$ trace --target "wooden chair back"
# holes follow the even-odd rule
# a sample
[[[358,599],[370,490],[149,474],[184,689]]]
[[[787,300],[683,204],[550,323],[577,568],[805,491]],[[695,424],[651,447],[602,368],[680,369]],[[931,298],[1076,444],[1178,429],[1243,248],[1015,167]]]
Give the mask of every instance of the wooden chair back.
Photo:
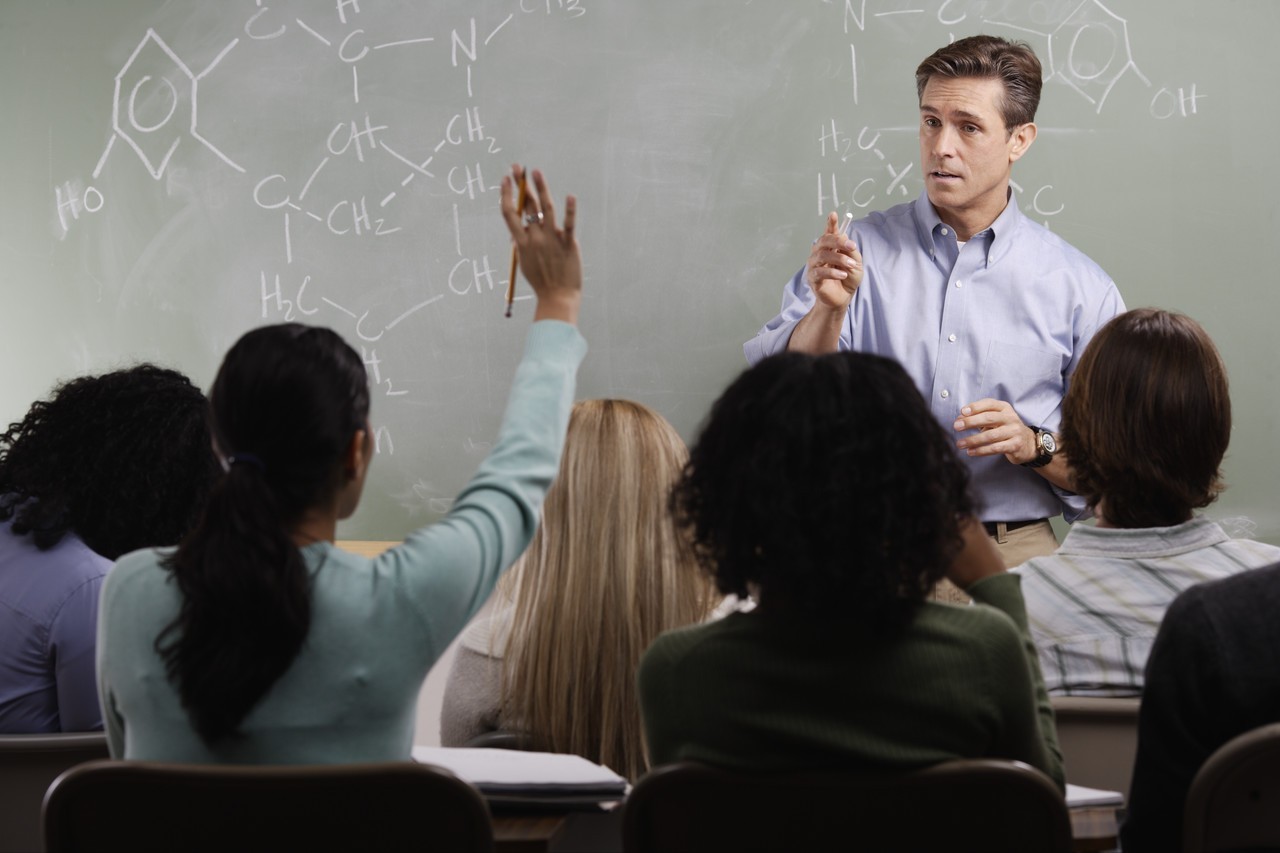
[[[1213,753],[1196,774],[1188,792],[1184,814],[1184,852],[1189,853],[1208,853],[1243,850],[1280,849],[1280,722],[1255,729],[1230,740]]]
[[[743,851],[864,849],[896,853],[927,850],[972,851],[986,853],[1068,853],[1071,849],[1070,821],[1063,796],[1047,776],[1023,763],[992,760],[959,760],[908,773],[882,774],[829,770],[776,773],[737,773],[688,761],[656,768],[638,780],[623,809],[623,849],[629,853],[732,850]]]
[[[76,767],[61,775],[49,790],[44,806],[45,843],[49,853],[86,853],[116,850],[148,851],[307,850],[391,850],[492,851],[493,837],[488,807],[476,789],[442,768],[408,762],[312,766],[220,766],[101,760]]]
[[[0,853],[28,852],[41,849],[41,805],[47,789],[62,772],[79,763],[108,758],[108,749],[105,736],[102,732],[66,733],[0,735]]]

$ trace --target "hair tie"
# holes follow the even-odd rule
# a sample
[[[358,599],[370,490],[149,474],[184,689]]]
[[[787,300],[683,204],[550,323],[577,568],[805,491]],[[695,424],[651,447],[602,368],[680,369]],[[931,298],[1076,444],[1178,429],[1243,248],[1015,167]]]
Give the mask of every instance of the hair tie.
[[[261,472],[265,473],[266,469],[266,465],[260,457],[252,453],[244,452],[230,454],[227,458],[228,467],[241,463],[247,464],[258,469]]]

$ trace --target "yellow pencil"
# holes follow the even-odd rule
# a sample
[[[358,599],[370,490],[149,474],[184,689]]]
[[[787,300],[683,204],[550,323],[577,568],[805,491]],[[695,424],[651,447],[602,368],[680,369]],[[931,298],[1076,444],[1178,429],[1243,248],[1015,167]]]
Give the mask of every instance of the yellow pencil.
[[[512,316],[512,308],[514,299],[517,273],[517,250],[513,244],[509,278],[506,296],[506,309],[505,316],[509,318]],[[518,185],[517,216],[524,216],[524,208],[527,201],[527,170],[522,168]]]

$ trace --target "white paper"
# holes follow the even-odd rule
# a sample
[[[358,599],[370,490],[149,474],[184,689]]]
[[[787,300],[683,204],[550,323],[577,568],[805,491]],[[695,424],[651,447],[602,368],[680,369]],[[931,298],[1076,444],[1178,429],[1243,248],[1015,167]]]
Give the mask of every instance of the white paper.
[[[1098,789],[1075,785],[1068,783],[1066,787],[1066,801],[1069,808],[1097,806],[1121,806],[1125,802],[1121,792]]]
[[[608,768],[575,755],[488,748],[455,748],[414,746],[412,756],[415,761],[441,766],[483,791],[517,791],[544,792],[554,790],[575,791],[624,792],[627,780]]]

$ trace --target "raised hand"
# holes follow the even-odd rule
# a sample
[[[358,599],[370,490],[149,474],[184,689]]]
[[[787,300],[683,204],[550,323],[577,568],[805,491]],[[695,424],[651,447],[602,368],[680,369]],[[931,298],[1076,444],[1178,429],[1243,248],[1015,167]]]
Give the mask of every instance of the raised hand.
[[[864,272],[861,254],[853,240],[843,234],[837,213],[832,211],[828,217],[825,231],[813,245],[806,267],[806,278],[818,301],[828,308],[836,310],[846,309],[863,278]]]
[[[521,167],[513,166],[513,176],[504,176],[501,186],[501,211],[516,248],[519,268],[532,287],[538,300],[534,320],[557,319],[576,324],[581,297],[582,273],[580,249],[575,237],[576,199],[571,195],[566,197],[563,227],[557,227],[555,207],[543,175],[539,170],[532,170],[535,191],[528,194],[523,211],[517,211],[513,195],[513,185],[523,174]]]

